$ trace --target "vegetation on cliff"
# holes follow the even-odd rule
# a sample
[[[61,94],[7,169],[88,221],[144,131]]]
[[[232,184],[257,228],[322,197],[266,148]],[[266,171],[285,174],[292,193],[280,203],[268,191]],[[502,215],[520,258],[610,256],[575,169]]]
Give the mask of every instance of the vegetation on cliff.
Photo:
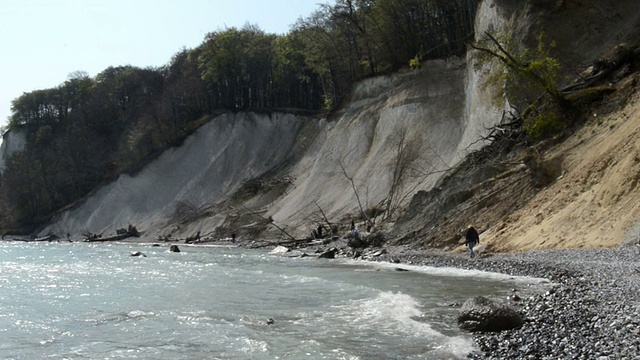
[[[99,185],[121,174],[134,172],[167,148],[179,144],[212,115],[225,111],[281,111],[315,113],[332,109],[343,101],[354,82],[365,77],[396,70],[409,64],[411,59],[425,60],[464,53],[466,40],[471,36],[477,2],[472,0],[339,0],[332,6],[322,4],[316,12],[294,24],[289,33],[282,35],[269,34],[252,25],[210,32],[198,48],[180,50],[164,67],[143,69],[131,66],[111,66],[92,78],[81,72],[74,73],[58,87],[28,92],[13,101],[9,128],[26,132],[27,146],[11,158],[3,172],[0,185],[0,228],[27,231],[44,222],[53,213],[81,199]]]

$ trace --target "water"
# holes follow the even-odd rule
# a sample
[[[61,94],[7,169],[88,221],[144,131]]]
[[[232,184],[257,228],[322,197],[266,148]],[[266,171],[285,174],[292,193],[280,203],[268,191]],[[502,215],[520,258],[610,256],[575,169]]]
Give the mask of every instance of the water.
[[[2,243],[0,250],[0,358],[7,359],[459,359],[474,348],[471,336],[458,330],[456,322],[457,309],[447,306],[453,302],[462,303],[471,296],[507,297],[513,287],[525,288],[524,280],[449,269],[411,268],[410,272],[395,271],[396,265],[304,258],[275,257],[261,251],[219,247],[181,247],[182,253],[169,253],[166,248],[140,244],[32,243]],[[141,251],[149,257],[130,257],[131,251]],[[270,326],[266,322],[270,317],[275,321]]]

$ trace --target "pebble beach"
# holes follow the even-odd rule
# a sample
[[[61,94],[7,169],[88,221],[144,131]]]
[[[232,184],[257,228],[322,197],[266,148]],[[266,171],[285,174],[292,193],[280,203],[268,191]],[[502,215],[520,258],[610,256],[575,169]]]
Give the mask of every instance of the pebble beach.
[[[640,359],[640,256],[635,246],[625,246],[613,249],[550,250],[521,253],[495,254],[482,254],[471,259],[465,254],[457,254],[417,251],[399,248],[389,249],[388,253],[378,257],[378,261],[391,261],[418,265],[441,266],[496,272],[516,276],[526,276],[550,279],[555,285],[546,293],[522,298],[518,301],[510,301],[510,305],[522,315],[526,322],[521,328],[497,333],[475,333],[474,338],[479,349],[467,356],[471,359]]]

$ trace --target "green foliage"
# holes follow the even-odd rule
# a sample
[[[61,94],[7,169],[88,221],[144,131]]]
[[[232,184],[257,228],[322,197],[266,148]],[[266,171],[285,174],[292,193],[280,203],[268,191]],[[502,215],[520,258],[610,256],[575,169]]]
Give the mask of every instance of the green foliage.
[[[564,129],[565,125],[561,120],[559,116],[559,112],[551,109],[544,109],[537,111],[524,119],[524,131],[530,136],[534,138],[545,138],[556,134]]]
[[[487,33],[485,38],[473,47],[480,51],[477,58],[480,65],[497,58],[503,71],[496,71],[497,78],[505,83],[507,96],[511,102],[516,103],[526,99],[536,98],[541,93],[545,93],[557,100],[564,98],[557,88],[560,67],[558,60],[548,54],[555,46],[555,41],[545,46],[544,33],[540,33],[537,37],[537,45],[534,49],[529,48],[521,49],[513,42],[511,37],[504,35],[495,37]]]
[[[421,62],[419,58],[419,55],[417,55],[409,61],[409,65],[412,70],[420,69],[421,67]]]
[[[505,34],[496,37],[486,32],[485,38],[473,47],[480,51],[477,58],[477,64],[481,65],[496,58],[500,67],[489,80],[490,84],[504,84],[505,94],[511,104],[528,107],[535,105],[540,107],[524,114],[525,131],[532,137],[544,137],[549,136],[563,129],[565,125],[561,120],[560,113],[567,100],[557,87],[560,70],[559,61],[550,55],[550,51],[555,47],[555,42],[546,45],[543,32],[536,37],[537,43],[536,48],[527,48],[521,49]],[[552,103],[548,105],[544,100],[545,95]]]
[[[324,109],[325,111],[329,111],[333,110],[334,106],[334,104],[332,98],[329,96],[325,96],[324,99]]]

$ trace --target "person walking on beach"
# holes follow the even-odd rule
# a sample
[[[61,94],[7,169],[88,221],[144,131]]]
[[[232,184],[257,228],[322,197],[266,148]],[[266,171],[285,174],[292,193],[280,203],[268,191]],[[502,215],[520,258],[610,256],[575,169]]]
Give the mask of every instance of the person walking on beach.
[[[479,243],[479,235],[475,228],[471,225],[469,225],[466,230],[465,235],[466,241],[466,245],[469,249],[469,254],[472,259],[475,255],[474,251],[473,249],[475,245]]]

